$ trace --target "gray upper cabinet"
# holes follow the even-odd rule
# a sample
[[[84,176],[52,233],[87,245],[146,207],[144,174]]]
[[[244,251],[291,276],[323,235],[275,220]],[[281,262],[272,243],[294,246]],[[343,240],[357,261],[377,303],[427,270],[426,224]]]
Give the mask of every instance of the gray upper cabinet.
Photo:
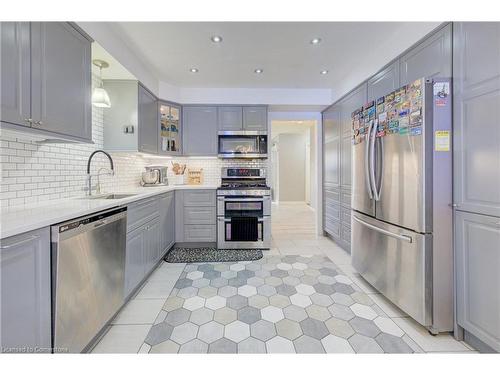
[[[0,346],[5,349],[10,348],[27,348],[31,350],[41,349],[50,352],[51,344],[51,276],[50,253],[50,238],[49,227],[0,240],[0,285],[1,327]]]
[[[400,84],[404,85],[423,77],[451,77],[452,73],[452,25],[450,23],[432,35],[428,37],[419,44],[413,48],[400,58]]]
[[[32,23],[2,23],[2,70],[1,74],[2,100],[2,122],[6,123],[10,129],[33,133],[53,139],[65,139],[84,142],[91,142],[91,39],[68,22],[34,22]],[[19,125],[13,128],[12,124]]]
[[[202,156],[217,156],[217,107],[209,106],[183,106],[183,151],[185,155]]]
[[[90,41],[69,24],[62,22],[31,23],[32,33],[31,43],[32,75],[32,116],[34,126],[38,129],[75,137],[85,140],[91,140],[91,45]]]
[[[351,116],[352,112],[361,107],[366,103],[367,99],[367,83],[364,83],[355,89],[344,98],[340,101],[341,109],[341,127],[343,136],[352,136],[352,127]]]
[[[0,111],[1,121],[7,122],[24,126],[30,126],[29,118],[31,117],[31,99],[30,60],[30,24],[27,22],[0,22],[1,38],[1,82]]]
[[[453,69],[454,85],[454,198],[459,210],[474,212],[500,217],[500,23],[480,23],[467,22],[454,24],[454,64]]]
[[[267,131],[267,107],[263,106],[249,106],[247,107],[243,107],[243,129],[253,131]]]
[[[367,83],[367,100],[370,101],[375,100],[395,90],[400,87],[399,80],[399,60],[396,60],[369,79]]]
[[[463,212],[456,212],[456,230],[455,245],[457,276],[457,316],[458,324],[495,350],[500,352],[500,275],[499,271],[500,261],[500,218]]]
[[[157,98],[143,86],[139,83],[138,94],[138,133],[139,151],[147,153],[156,154],[158,153],[158,138],[159,134],[158,109]]]
[[[223,106],[218,108],[218,131],[235,131],[243,129],[243,111],[241,106]]]

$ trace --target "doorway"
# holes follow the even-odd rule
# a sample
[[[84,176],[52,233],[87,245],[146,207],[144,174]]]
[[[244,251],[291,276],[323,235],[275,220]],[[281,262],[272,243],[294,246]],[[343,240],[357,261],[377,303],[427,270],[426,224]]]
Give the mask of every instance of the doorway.
[[[317,120],[271,120],[271,177],[270,181],[272,192],[273,209],[272,218],[273,236],[277,235],[298,234],[316,236],[316,209],[318,201],[316,185],[318,180],[317,141]]]

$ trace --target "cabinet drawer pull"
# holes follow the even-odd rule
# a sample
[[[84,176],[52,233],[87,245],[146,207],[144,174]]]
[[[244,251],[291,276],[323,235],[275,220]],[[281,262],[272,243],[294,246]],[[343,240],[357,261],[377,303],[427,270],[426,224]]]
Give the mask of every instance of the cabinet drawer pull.
[[[32,241],[40,237],[33,235],[28,238],[21,240],[12,244],[6,245],[1,246],[0,249],[7,249],[21,245]]]

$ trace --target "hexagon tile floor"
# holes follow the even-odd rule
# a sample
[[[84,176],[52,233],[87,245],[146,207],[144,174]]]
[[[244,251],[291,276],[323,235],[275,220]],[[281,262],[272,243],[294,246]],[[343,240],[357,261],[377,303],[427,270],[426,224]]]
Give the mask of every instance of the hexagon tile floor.
[[[395,353],[412,353],[417,346],[382,310],[327,257],[317,255],[311,256],[279,255],[266,257],[254,262],[187,264],[183,270],[154,325],[150,328],[141,351],[173,353],[326,353],[332,352]]]

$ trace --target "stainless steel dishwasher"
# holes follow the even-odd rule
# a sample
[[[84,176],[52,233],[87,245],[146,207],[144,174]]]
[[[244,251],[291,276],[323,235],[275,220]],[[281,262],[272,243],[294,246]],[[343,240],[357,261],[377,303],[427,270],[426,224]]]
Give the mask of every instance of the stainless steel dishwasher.
[[[105,326],[108,321],[112,318],[124,302],[124,281],[126,238],[126,224],[127,212],[125,207],[101,212],[56,225],[51,227],[52,257],[53,343],[54,351],[78,353],[86,350],[93,339]]]

